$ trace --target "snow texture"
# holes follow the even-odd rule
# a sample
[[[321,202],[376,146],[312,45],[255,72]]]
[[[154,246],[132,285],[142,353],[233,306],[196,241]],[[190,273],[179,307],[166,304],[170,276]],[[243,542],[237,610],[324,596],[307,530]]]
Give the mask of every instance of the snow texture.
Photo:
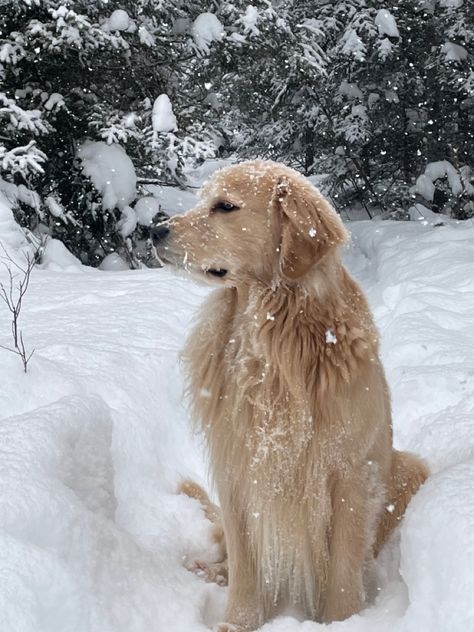
[[[83,173],[91,179],[95,188],[102,196],[102,208],[107,209],[117,208],[122,210],[134,200],[136,195],[136,173],[132,162],[122,147],[117,144],[108,145],[104,142],[95,142],[87,141],[78,148],[78,155],[82,162]]]
[[[327,330],[325,333],[325,340],[326,344],[336,344],[337,342],[337,338],[331,330]]]
[[[45,202],[51,214],[56,218],[60,218],[64,216],[64,208],[55,198],[51,196],[46,196]]]
[[[81,270],[82,265],[79,259],[74,256],[65,246],[61,241],[52,238],[48,238],[45,243],[43,251],[41,268],[47,270],[77,272]]]
[[[356,30],[349,28],[342,39],[344,43],[342,47],[342,54],[353,57],[359,61],[365,60],[366,46],[358,35]]]
[[[345,80],[343,80],[339,88],[339,93],[345,96],[349,99],[358,99],[363,100],[363,94],[357,85],[358,84],[348,82]]]
[[[206,485],[206,464],[199,441],[193,436],[182,397],[183,381],[177,358],[197,307],[209,291],[166,270],[104,271],[89,269],[65,257],[57,242],[50,241],[49,263],[34,270],[22,314],[25,341],[36,349],[26,376],[16,356],[0,349],[0,630],[7,632],[207,632],[223,617],[227,589],[206,583],[184,568],[185,559],[216,559],[209,526],[197,501],[175,494],[178,482],[187,475]],[[347,266],[364,287],[381,333],[381,351],[393,397],[395,443],[398,448],[414,450],[426,458],[434,473],[409,506],[398,535],[384,549],[377,562],[379,594],[376,602],[347,621],[323,625],[283,615],[264,625],[261,632],[467,632],[474,629],[474,352],[474,228],[471,222],[447,222],[438,228],[430,222],[352,222],[353,243],[344,253]],[[0,239],[21,258],[22,233],[16,229],[5,200],[0,200]],[[10,315],[0,306],[0,344],[9,344]]]
[[[109,31],[126,31],[129,29],[131,21],[126,11],[122,9],[114,10],[110,16],[102,26],[103,29]]]
[[[58,93],[52,93],[47,100],[44,105],[45,109],[50,111],[55,109],[59,109],[65,105],[64,99],[62,95]]]
[[[143,226],[148,226],[152,223],[154,218],[160,210],[160,202],[158,198],[153,196],[147,196],[139,198],[134,206],[134,210],[136,214],[138,223]]]
[[[137,216],[134,209],[126,205],[122,210],[121,218],[117,224],[117,229],[121,236],[125,239],[131,235],[136,228],[138,221]]]
[[[0,256],[7,254],[12,257],[17,258],[17,253],[22,250],[27,249],[27,241],[25,235],[16,222],[11,208],[11,204],[2,190],[1,186],[2,182],[0,178]]]
[[[101,270],[106,271],[123,271],[131,269],[128,263],[119,255],[116,253],[110,253],[104,258],[99,266]]]
[[[194,21],[191,28],[191,32],[196,49],[204,54],[208,54],[210,50],[210,45],[215,41],[220,41],[224,38],[225,34],[224,26],[223,25],[214,13],[206,12],[199,15]]]
[[[156,42],[156,40],[153,34],[149,32],[145,26],[141,25],[138,30],[139,39],[141,43],[147,46],[151,47],[155,46]]]
[[[177,127],[177,121],[172,109],[172,104],[167,94],[161,94],[156,99],[153,106],[152,115],[152,121],[153,129],[155,133],[176,131]]]
[[[246,8],[245,14],[240,17],[239,21],[242,25],[244,29],[244,34],[259,35],[260,33],[257,24],[259,20],[259,14],[257,8],[249,4]]]
[[[463,46],[456,44],[452,42],[445,42],[442,46],[442,50],[445,55],[446,60],[459,62],[466,59],[468,55],[467,50]]]
[[[400,36],[394,16],[386,9],[380,9],[377,13],[375,19],[375,23],[378,28],[380,35],[386,35],[390,37],[395,37],[399,38]]]

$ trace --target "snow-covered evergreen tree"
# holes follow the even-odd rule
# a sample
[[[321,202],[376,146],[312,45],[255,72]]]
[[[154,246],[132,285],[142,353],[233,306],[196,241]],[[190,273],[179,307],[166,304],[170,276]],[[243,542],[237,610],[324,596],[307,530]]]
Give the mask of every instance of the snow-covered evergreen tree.
[[[326,174],[323,184],[338,206],[362,205],[370,215],[379,211],[405,218],[415,200],[463,218],[474,214],[473,158],[474,100],[474,5],[466,0],[314,0],[195,1],[169,0],[105,1],[20,0],[2,5],[0,23],[0,186],[16,204],[17,219],[26,227],[61,238],[84,262],[96,264],[110,251],[121,249],[135,266],[137,249],[147,236],[147,226],[139,222],[133,199],[126,205],[129,210],[104,203],[102,193],[85,174],[77,152],[86,140],[121,146],[133,162],[137,178],[136,195],[149,181],[185,185],[187,175],[201,161],[217,155],[234,155],[238,158],[261,156],[283,161],[309,174]]]
[[[57,0],[21,0],[2,7],[0,22],[0,163],[3,187],[17,204],[17,216],[24,226],[60,237],[84,262],[96,263],[112,249],[134,250],[133,240],[126,246],[119,228],[120,209],[103,207],[99,194],[84,176],[78,156],[78,148],[87,138],[123,146],[133,161],[140,181],[183,182],[185,170],[215,153],[215,133],[195,115],[196,87],[192,81],[186,82],[190,59],[196,58],[189,33],[175,26],[188,15],[180,2],[147,1],[114,3],[100,0],[96,2],[79,1],[64,3]],[[161,94],[176,111],[178,119],[171,129],[162,128],[164,113],[155,106]]]
[[[473,5],[456,0],[431,1],[345,0],[305,2],[291,1],[269,3],[262,0],[250,6],[244,1],[221,6],[221,15],[227,34],[224,43],[210,50],[206,77],[217,89],[213,99],[220,113],[227,145],[239,155],[262,155],[286,161],[308,173],[327,173],[326,187],[340,205],[363,204],[370,214],[380,210],[405,216],[416,192],[411,187],[426,165],[434,161],[447,160],[457,169],[465,184],[462,195],[450,193],[452,211],[461,217],[469,212],[470,167],[473,163],[472,132],[474,124],[472,111]]]

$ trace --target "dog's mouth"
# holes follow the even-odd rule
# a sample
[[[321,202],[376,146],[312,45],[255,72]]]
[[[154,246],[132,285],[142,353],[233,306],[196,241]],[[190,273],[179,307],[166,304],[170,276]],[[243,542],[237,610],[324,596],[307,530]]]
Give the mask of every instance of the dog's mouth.
[[[219,278],[222,278],[226,276],[228,272],[228,270],[227,269],[219,268],[211,268],[206,271],[209,275]]]
[[[168,249],[160,249],[160,251],[153,245],[151,249],[152,253],[152,257],[158,266],[171,265],[180,268],[189,272],[193,271],[194,266],[189,266],[187,254],[181,259],[176,260],[176,258],[172,256],[170,257],[168,253],[163,251]],[[228,274],[229,270],[225,268],[212,268],[205,266],[201,266],[202,272],[207,276],[222,279]]]

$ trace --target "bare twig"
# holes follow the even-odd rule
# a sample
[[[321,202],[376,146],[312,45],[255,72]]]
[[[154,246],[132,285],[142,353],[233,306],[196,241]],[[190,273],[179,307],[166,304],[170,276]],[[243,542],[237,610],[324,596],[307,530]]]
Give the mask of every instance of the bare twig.
[[[26,266],[23,267],[11,258],[2,243],[0,244],[4,255],[0,257],[2,263],[6,269],[8,274],[8,281],[6,285],[0,281],[0,300],[4,302],[11,314],[11,331],[13,342],[13,347],[1,345],[0,347],[19,356],[21,359],[25,374],[27,371],[28,364],[34,352],[34,349],[28,353],[25,346],[22,332],[19,326],[19,320],[24,297],[29,287],[31,273],[36,263],[36,255],[26,254]],[[19,271],[14,274],[13,270],[16,268]]]

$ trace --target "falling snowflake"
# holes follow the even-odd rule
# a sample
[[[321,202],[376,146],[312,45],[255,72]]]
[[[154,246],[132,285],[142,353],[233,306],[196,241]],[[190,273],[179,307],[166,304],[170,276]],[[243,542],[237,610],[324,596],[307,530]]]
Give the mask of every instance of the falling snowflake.
[[[336,344],[337,342],[337,338],[331,330],[327,330],[325,334],[325,340],[327,344]]]

